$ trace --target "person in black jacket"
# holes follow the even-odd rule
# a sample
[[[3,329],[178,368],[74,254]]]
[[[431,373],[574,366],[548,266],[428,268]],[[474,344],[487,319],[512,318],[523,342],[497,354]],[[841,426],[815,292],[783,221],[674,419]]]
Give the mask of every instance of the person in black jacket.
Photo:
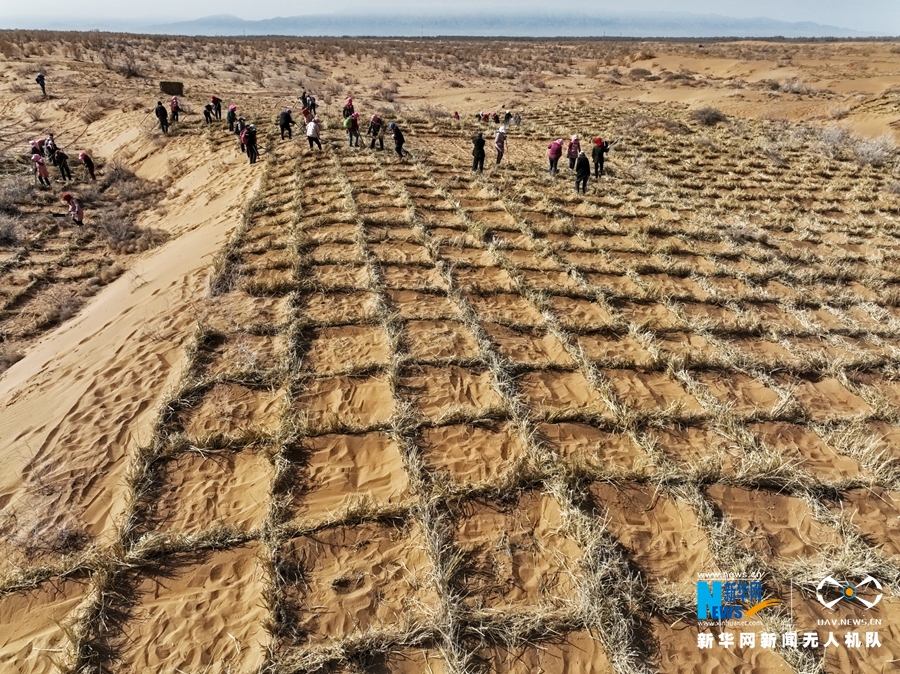
[[[402,160],[404,153],[403,146],[405,142],[405,139],[397,123],[391,122],[389,126],[391,130],[393,139],[395,143],[395,149],[400,159]]]
[[[250,164],[255,164],[259,156],[257,141],[257,132],[254,124],[249,124],[244,130],[243,142],[246,147],[246,151]]]
[[[283,140],[286,132],[290,140],[292,136],[291,126],[296,124],[292,118],[292,113],[291,109],[286,109],[280,113],[279,120],[279,125],[281,133],[281,137]]]
[[[485,142],[482,132],[478,132],[473,139],[473,149],[472,153],[473,157],[473,166],[472,170],[481,173],[483,171],[486,153],[485,152]]]
[[[155,109],[155,113],[159,121],[162,130],[165,135],[168,131],[168,114],[166,110],[161,101],[158,101],[157,105]]]
[[[67,181],[73,180],[71,170],[68,164],[68,156],[62,150],[57,149],[54,154],[54,162],[60,173],[62,180]]]
[[[575,169],[576,177],[575,181],[576,187],[576,192],[581,191],[584,195],[586,192],[586,187],[590,176],[591,170],[590,162],[587,157],[584,151],[580,151],[575,163]]]
[[[211,96],[211,101],[213,108],[214,116],[216,120],[221,120],[222,112],[222,102],[220,98],[215,95]]]
[[[230,132],[234,132],[235,124],[237,120],[236,105],[230,105],[227,113],[226,114],[226,120],[228,123]]]
[[[592,157],[594,164],[594,177],[598,180],[603,173],[605,154],[609,152],[611,145],[612,144],[599,137],[594,139],[594,146],[592,150]]]
[[[204,110],[204,117],[207,124],[209,124],[213,121],[214,108],[212,103],[207,103],[204,107],[203,112]]]
[[[41,73],[39,73],[35,80],[39,85],[42,91],[43,96],[46,97],[45,76]]]

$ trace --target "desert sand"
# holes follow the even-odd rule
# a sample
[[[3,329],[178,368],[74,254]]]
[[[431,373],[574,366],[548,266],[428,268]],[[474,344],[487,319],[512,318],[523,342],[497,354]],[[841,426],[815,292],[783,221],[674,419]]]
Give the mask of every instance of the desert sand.
[[[0,32],[0,191],[0,672],[378,672],[382,673],[891,672],[900,656],[900,160],[900,48],[890,43],[249,40]],[[698,622],[696,581],[717,576],[763,577],[766,596],[782,599],[745,628]],[[578,196],[564,156],[558,175],[547,174],[547,143],[576,135],[614,140],[603,177]],[[388,133],[384,151],[348,147],[339,109],[349,95],[364,121],[375,112],[404,129],[409,156],[399,161]],[[50,132],[69,155],[77,180],[40,190],[28,174],[28,140]],[[282,141],[274,120],[305,88],[319,96],[325,151],[308,151],[302,128]],[[199,111],[213,93],[258,125],[262,158],[251,166],[222,120],[207,126]],[[882,597],[871,611],[855,599],[828,610],[815,597],[825,576],[859,584],[869,574],[882,584]],[[152,114],[160,79],[183,81],[186,113],[164,137]],[[494,164],[494,125],[475,121],[475,111],[522,111],[502,164]],[[85,199],[85,229],[53,216],[63,190]],[[471,173],[471,137],[481,129],[489,141],[485,173]],[[775,647],[726,643],[727,632],[780,635]],[[817,632],[819,643],[795,648],[779,640],[790,631]],[[99,164],[96,185],[78,174],[82,149]],[[866,620],[865,628],[819,623],[839,617]],[[48,97],[32,81],[39,70],[47,75]],[[854,630],[864,640],[858,648],[843,641]]]

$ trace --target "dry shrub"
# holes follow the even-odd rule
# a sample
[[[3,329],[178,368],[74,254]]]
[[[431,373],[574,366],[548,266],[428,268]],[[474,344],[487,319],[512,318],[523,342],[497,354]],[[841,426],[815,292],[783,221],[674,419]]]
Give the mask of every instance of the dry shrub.
[[[24,358],[24,354],[11,346],[7,345],[0,345],[0,372],[4,371],[23,358]]]
[[[589,62],[585,67],[584,72],[587,77],[592,78],[596,77],[599,72],[599,66],[597,62]]]
[[[826,156],[835,159],[841,156],[841,152],[843,148],[850,144],[853,138],[853,135],[848,128],[841,126],[827,126],[818,130],[819,141]]]
[[[143,77],[143,74],[139,67],[136,55],[133,50],[125,50],[123,57],[123,63],[117,68],[117,72],[127,78],[136,78]]]
[[[99,183],[98,187],[101,192],[105,191],[113,185],[131,181],[139,181],[139,179],[124,163],[115,158],[104,167],[104,175]]]
[[[452,79],[446,81],[445,84],[448,88],[463,88],[464,86],[462,83],[457,80]]]
[[[885,185],[884,190],[887,193],[900,196],[900,181],[893,181]]]
[[[398,85],[394,82],[385,82],[376,89],[374,97],[379,100],[382,100],[388,102],[393,102],[399,90]]]
[[[80,303],[77,297],[73,291],[64,287],[52,287],[40,296],[36,309],[36,322],[38,326],[44,327],[65,321],[77,313]]]
[[[882,166],[892,159],[897,152],[896,147],[891,136],[887,134],[874,138],[864,138],[856,139],[852,150],[854,158],[861,166]]]
[[[39,106],[31,105],[26,108],[25,113],[30,120],[35,123],[40,122],[44,117],[44,112]]]
[[[88,125],[104,117],[104,113],[101,109],[94,107],[86,107],[79,115],[80,119],[86,124]]]
[[[890,161],[897,153],[897,148],[891,136],[886,134],[876,138],[859,137],[852,133],[849,128],[842,126],[828,126],[813,132],[819,141],[823,153],[830,158],[837,159],[843,156],[846,150],[860,166],[882,166]]]
[[[97,230],[112,252],[122,255],[143,252],[159,245],[168,239],[168,234],[161,230],[149,228],[142,228],[136,225],[128,216],[121,213],[104,214],[100,217],[96,226]]]
[[[4,216],[0,216],[0,245],[7,246],[13,246],[17,244],[20,239],[18,218],[12,218]]]
[[[726,115],[717,109],[710,106],[706,106],[690,112],[689,118],[693,121],[703,126],[714,126],[720,123],[727,122],[728,119]]]
[[[28,514],[13,512],[10,508],[0,519],[0,532],[8,545],[21,557],[15,561],[19,563],[34,564],[58,556],[81,551],[91,540],[82,527],[74,522],[57,523],[43,516],[50,507],[50,498],[54,492],[52,486],[48,485],[44,487],[39,486],[34,495],[30,495]],[[2,356],[0,356],[0,370],[2,370]]]
[[[815,90],[807,86],[803,80],[799,78],[793,78],[779,84],[779,90],[785,93],[800,94],[804,94],[813,93]]]
[[[643,79],[648,77],[652,75],[652,72],[650,70],[643,68],[634,68],[630,70],[629,75],[632,79]]]
[[[0,212],[9,215],[17,215],[20,211],[19,204],[27,200],[31,191],[30,184],[17,179],[6,179],[0,185]]]

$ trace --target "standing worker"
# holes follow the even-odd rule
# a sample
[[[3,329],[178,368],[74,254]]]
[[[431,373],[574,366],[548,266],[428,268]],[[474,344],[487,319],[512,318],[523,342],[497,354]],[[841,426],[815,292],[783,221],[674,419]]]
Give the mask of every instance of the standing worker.
[[[68,213],[70,213],[74,224],[80,227],[83,226],[83,210],[81,202],[70,194],[66,193],[61,196],[61,200],[68,204]]]
[[[373,114],[370,120],[370,124],[367,130],[367,135],[371,135],[370,149],[374,149],[377,140],[380,145],[380,150],[384,149],[383,131],[384,127],[383,121],[377,114]]]
[[[243,143],[246,147],[246,152],[248,156],[250,164],[255,164],[259,156],[257,144],[257,136],[255,124],[251,124],[244,128],[242,139]]]
[[[35,165],[35,170],[37,174],[39,182],[42,185],[50,186],[49,172],[43,157],[39,154],[36,153],[31,156],[31,160]]]
[[[158,118],[162,132],[167,135],[168,131],[168,115],[161,101],[158,101],[155,111],[156,117]]]
[[[584,151],[580,151],[576,161],[575,168],[576,176],[575,178],[576,192],[578,192],[580,186],[582,194],[586,194],[586,188],[588,180],[590,176],[591,170],[590,162]]]
[[[402,160],[404,155],[403,144],[404,146],[405,140],[404,136],[397,123],[391,122],[389,126],[391,130],[393,139],[395,143],[395,149],[399,158]]]
[[[36,83],[38,83],[42,91],[43,96],[46,98],[45,80],[45,76],[40,72],[35,79]]]
[[[486,153],[485,152],[485,141],[483,137],[483,133],[479,131],[473,139],[473,149],[472,153],[473,157],[473,172],[483,172]]]
[[[317,102],[315,97],[309,93],[307,101],[307,107],[314,116],[316,115],[317,107]]]
[[[317,145],[319,150],[322,150],[322,145],[319,137],[320,129],[318,117],[314,117],[307,125],[306,129],[306,133],[309,145],[309,149],[312,150],[314,143]]]
[[[171,121],[175,122],[179,121],[179,113],[181,110],[177,96],[173,96],[170,101],[169,105],[171,113]]]
[[[594,164],[594,175],[595,179],[599,179],[603,175],[605,156],[609,151],[612,144],[599,137],[594,139],[594,146],[592,150],[592,157]]]
[[[54,154],[54,162],[60,172],[61,177],[63,181],[72,181],[72,175],[71,170],[68,164],[68,156],[61,149],[57,149]]]
[[[234,132],[234,126],[237,120],[236,105],[230,105],[227,113],[226,114],[226,120],[228,123],[230,132]]]
[[[216,120],[221,120],[222,106],[222,102],[220,98],[214,95],[211,98],[211,102],[213,106],[213,112]]]
[[[88,173],[92,181],[96,181],[95,170],[95,166],[93,161],[91,157],[84,152],[80,152],[78,156]]]
[[[505,151],[507,139],[505,126],[500,126],[495,136],[494,143],[497,153],[496,164],[499,165],[501,161]]]
[[[283,141],[286,132],[289,139],[292,139],[292,134],[291,125],[296,125],[292,117],[292,109],[284,109],[279,116],[279,126],[281,134],[281,138]]]
[[[342,110],[342,118],[347,119],[355,112],[352,99],[348,97]]]
[[[244,131],[246,126],[245,121],[243,117],[239,117],[236,122],[235,127],[235,133],[239,140],[239,145],[241,152],[246,152],[246,148],[244,142]]]
[[[558,173],[558,163],[563,151],[563,141],[561,138],[553,141],[548,145],[549,168],[548,172],[553,173]]]
[[[569,160],[569,168],[574,170],[575,166],[576,160],[581,149],[578,134],[572,136],[567,148],[567,157]]]
[[[358,119],[359,114],[353,111],[344,121],[344,125],[348,132],[349,146],[354,147],[354,138],[356,142],[356,147],[359,147],[360,136]]]

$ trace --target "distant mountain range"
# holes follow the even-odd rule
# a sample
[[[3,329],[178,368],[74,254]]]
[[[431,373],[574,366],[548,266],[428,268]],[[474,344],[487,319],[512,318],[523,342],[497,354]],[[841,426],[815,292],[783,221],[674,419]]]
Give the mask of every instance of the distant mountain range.
[[[680,12],[603,15],[523,12],[512,14],[473,13],[461,14],[328,14],[286,17],[249,21],[230,15],[218,15],[190,21],[149,26],[146,31],[171,34],[206,35],[370,36],[455,36],[564,37],[623,36],[634,37],[758,37],[771,36],[794,37],[860,37],[862,33],[834,26],[822,25],[810,22],[792,23],[763,18],[739,19],[714,15],[700,15]]]
[[[387,36],[410,37],[420,36],[585,37],[668,37],[672,38],[755,37],[815,38],[822,37],[864,37],[872,34],[810,22],[793,23],[764,18],[741,19],[715,15],[703,15],[680,12],[593,14],[522,12],[518,13],[409,14],[405,13],[355,14],[341,13],[285,17],[249,21],[230,15],[216,15],[190,21],[144,25],[116,21],[43,24],[19,27],[84,30],[93,29],[151,33],[212,36],[271,35],[296,36]]]

